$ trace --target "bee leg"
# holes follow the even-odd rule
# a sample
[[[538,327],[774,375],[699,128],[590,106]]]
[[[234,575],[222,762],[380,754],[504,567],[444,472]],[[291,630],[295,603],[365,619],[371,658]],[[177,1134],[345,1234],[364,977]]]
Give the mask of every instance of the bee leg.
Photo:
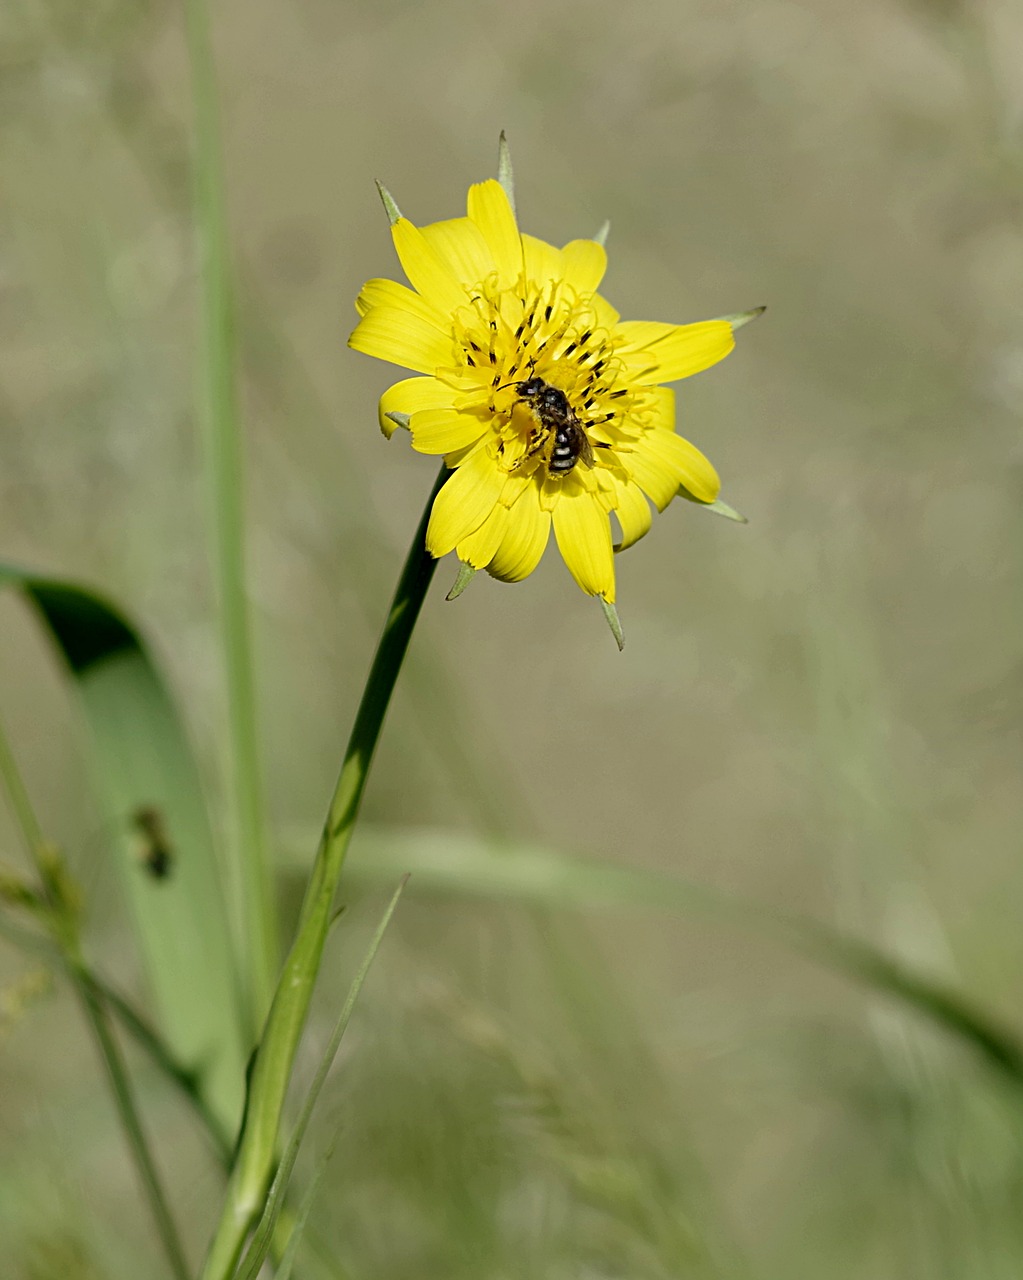
[[[538,453],[542,451],[549,437],[550,432],[535,433],[530,445],[520,459],[510,468],[509,473],[512,474],[522,467],[527,461]]]

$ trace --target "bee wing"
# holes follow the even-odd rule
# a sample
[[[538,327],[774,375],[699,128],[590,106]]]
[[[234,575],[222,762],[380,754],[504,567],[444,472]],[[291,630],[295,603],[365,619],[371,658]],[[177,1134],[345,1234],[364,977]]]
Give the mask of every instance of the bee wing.
[[[592,469],[595,464],[595,459],[593,449],[587,433],[585,427],[580,424],[578,429],[580,441],[579,459],[588,468]]]

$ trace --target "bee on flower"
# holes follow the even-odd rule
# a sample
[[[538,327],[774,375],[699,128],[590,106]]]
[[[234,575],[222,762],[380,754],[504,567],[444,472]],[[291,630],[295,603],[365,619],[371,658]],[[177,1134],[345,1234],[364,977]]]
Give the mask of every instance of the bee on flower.
[[[434,501],[425,543],[435,559],[455,550],[465,575],[482,568],[502,581],[520,581],[537,568],[552,531],[568,569],[584,592],[600,598],[615,623],[615,556],[649,531],[653,506],[660,512],[679,494],[703,504],[716,504],[720,483],[712,464],[675,430],[674,392],[665,384],[696,374],[723,359],[734,347],[733,330],[764,310],[687,325],[623,320],[598,291],[607,265],[605,249],[595,240],[577,239],[558,249],[519,230],[510,195],[510,166],[502,145],[502,180],[470,186],[466,216],[416,228],[382,188],[398,258],[411,287],[385,279],[369,280],[356,300],[360,321],[348,341],[351,348],[417,372],[384,392],[379,405],[380,426],[389,438],[398,425],[408,428],[414,450],[442,456],[451,473]],[[612,538],[612,515],[620,535]]]

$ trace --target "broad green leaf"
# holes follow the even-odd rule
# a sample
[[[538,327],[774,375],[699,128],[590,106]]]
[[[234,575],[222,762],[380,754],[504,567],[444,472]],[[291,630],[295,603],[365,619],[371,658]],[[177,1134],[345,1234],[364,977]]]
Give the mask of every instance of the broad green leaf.
[[[104,851],[118,867],[133,917],[137,944],[152,992],[162,1036],[177,1060],[197,1072],[207,1104],[228,1132],[236,1131],[242,1107],[247,1049],[241,1032],[233,958],[215,858],[214,844],[196,765],[181,721],[166,686],[137,631],[116,608],[98,596],[74,584],[0,564],[0,587],[17,591],[38,614],[66,665],[71,686],[85,719],[92,748],[92,773],[106,819]],[[155,876],[143,860],[145,813],[160,829],[168,861],[165,875]]]

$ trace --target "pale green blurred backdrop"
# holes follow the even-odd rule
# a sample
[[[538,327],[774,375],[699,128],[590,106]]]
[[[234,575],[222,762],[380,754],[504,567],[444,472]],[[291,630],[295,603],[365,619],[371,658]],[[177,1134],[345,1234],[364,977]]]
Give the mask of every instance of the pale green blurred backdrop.
[[[375,177],[417,222],[459,215],[468,183],[493,174],[501,128],[512,146],[522,227],[558,244],[612,222],[605,293],[625,317],[685,322],[768,304],[727,362],[679,387],[680,430],[713,458],[744,528],[678,502],[618,564],[624,654],[554,553],[520,586],[479,578],[456,604],[442,601],[456,564],[444,562],[415,639],[366,799],[373,823],[505,831],[568,851],[665,869],[836,922],[966,989],[980,1006],[1019,1024],[1023,958],[1020,398],[1023,394],[1022,11],[1014,5],[897,0],[496,4],[254,0],[213,6],[238,296],[249,492],[250,568],[269,806],[281,833],[315,829],[322,816],[386,602],[433,476],[433,463],[378,433],[374,402],[394,372],[345,349],[360,283],[396,271]],[[513,907],[411,896],[401,907],[333,1092],[345,1119],[320,1228],[355,1276],[712,1276],[1011,1280],[1023,1274],[1023,1112],[987,1070],[901,1013],[763,941],[695,919],[613,910],[583,920],[619,990],[578,939]],[[223,709],[194,417],[196,268],[190,219],[187,68],[179,10],[164,0],[20,0],[0,14],[0,556],[99,584],[140,618],[180,695],[215,797]],[[8,1021],[0,1039],[0,1228],[15,1277],[143,1275],[149,1235],[89,1043],[61,990]],[[91,908],[90,949],[130,989],[138,980],[83,762],[82,742],[55,669],[17,605],[1,602],[0,700],[48,828],[76,860]],[[194,1250],[208,1229],[219,1181],[155,1083],[151,1101]],[[3,982],[22,983],[32,964],[3,946]],[[583,1143],[545,1090],[601,1131]],[[358,942],[336,939],[336,973],[349,973]],[[352,940],[380,906],[353,909]],[[13,827],[3,825],[3,859],[16,861]]]

